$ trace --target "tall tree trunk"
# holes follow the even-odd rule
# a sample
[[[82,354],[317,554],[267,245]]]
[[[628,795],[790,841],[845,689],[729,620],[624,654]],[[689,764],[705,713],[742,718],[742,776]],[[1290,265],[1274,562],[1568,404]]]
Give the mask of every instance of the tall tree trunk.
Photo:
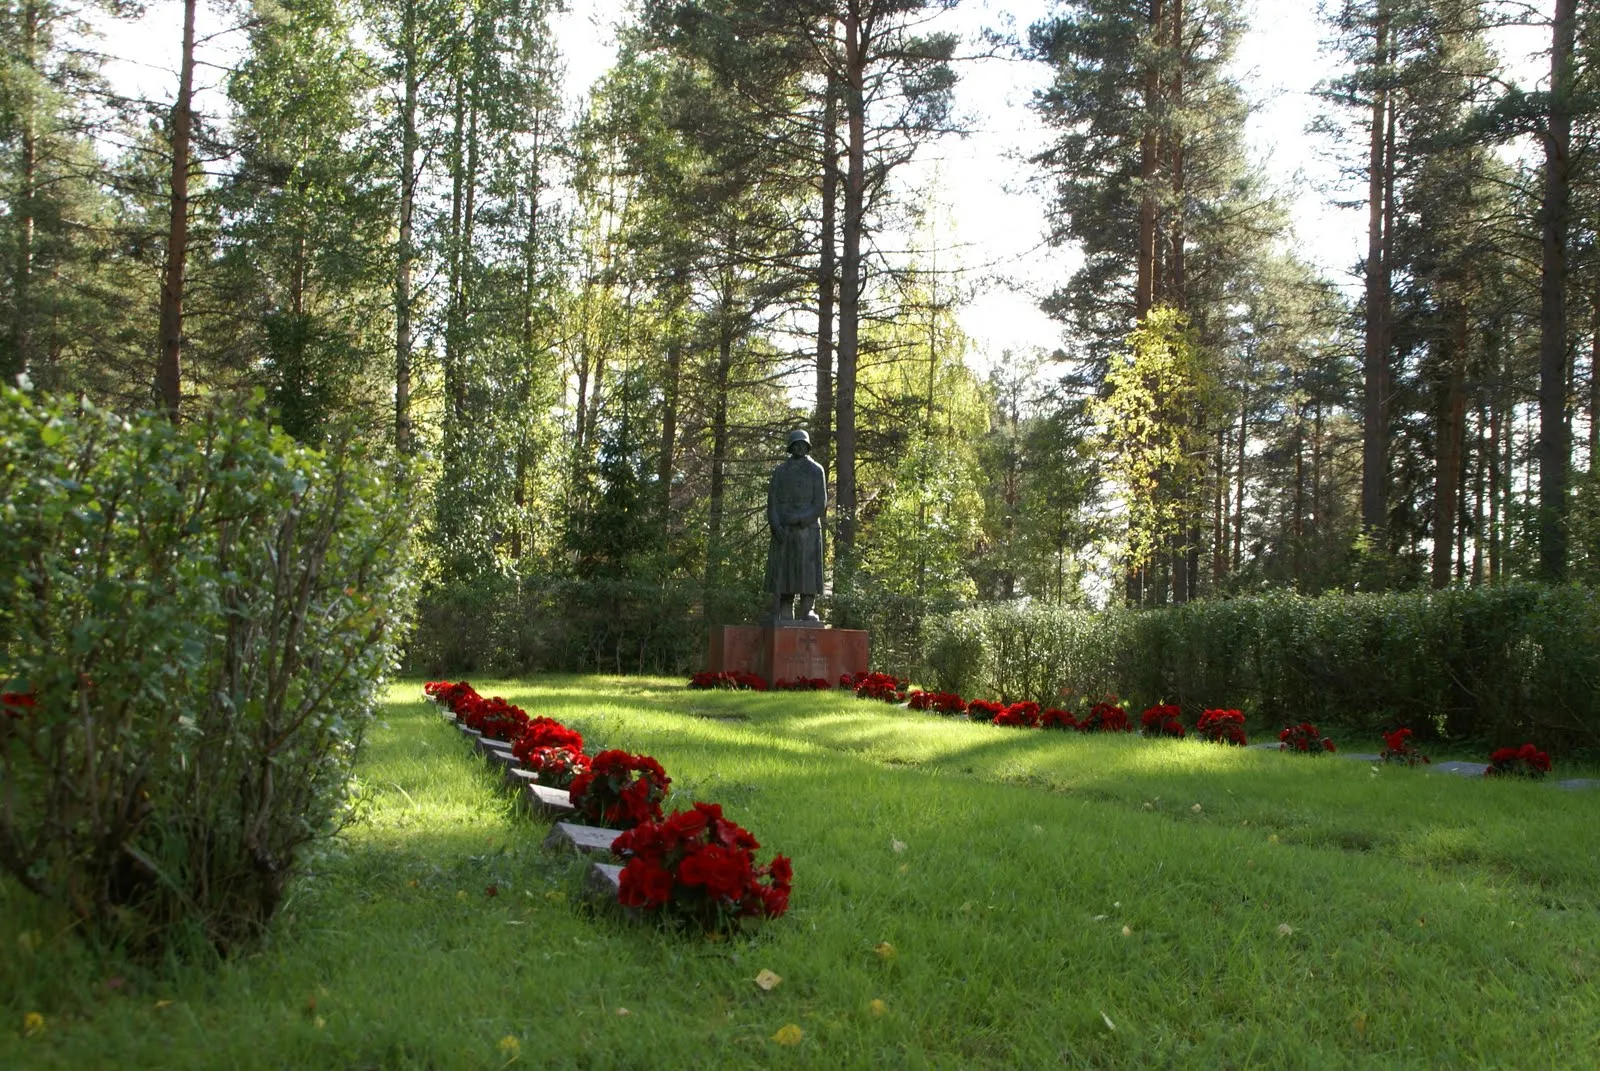
[[[189,188],[191,150],[196,0],[185,0],[179,88],[171,114],[170,220],[159,315],[159,353],[155,378],[155,390],[160,403],[171,421],[176,424],[181,420],[181,389],[180,376],[183,330],[183,305],[188,234]]]
[[[1159,163],[1160,71],[1157,48],[1152,48],[1144,76],[1142,117],[1146,125],[1140,137],[1140,200],[1134,319],[1142,323],[1155,302],[1157,245],[1157,202],[1155,187]],[[1150,0],[1149,19],[1151,41],[1159,45],[1162,41],[1164,0]]]
[[[1232,567],[1234,572],[1238,572],[1242,567],[1242,549],[1243,511],[1246,485],[1245,472],[1246,452],[1248,436],[1248,394],[1241,397],[1238,439],[1236,445],[1236,503],[1233,528]]]
[[[1485,546],[1488,534],[1485,528],[1485,500],[1488,493],[1486,486],[1486,473],[1493,465],[1492,451],[1486,438],[1487,424],[1487,415],[1480,386],[1476,406],[1473,526],[1472,558],[1470,584],[1475,588],[1484,582]]]
[[[1592,477],[1600,477],[1600,273],[1597,273],[1591,300],[1591,340],[1589,370],[1590,381],[1588,443],[1588,471]]]
[[[820,245],[817,278],[818,297],[815,406],[812,431],[813,455],[826,468],[831,460],[833,439],[832,428],[834,417],[834,327],[836,279],[837,270],[835,250],[837,234],[838,153],[836,147],[836,130],[838,123],[838,88],[835,74],[829,69],[821,134],[822,147]]]
[[[1445,352],[1437,392],[1434,503],[1431,531],[1432,540],[1431,583],[1435,589],[1448,586],[1451,578],[1459,502],[1458,495],[1464,439],[1465,373],[1468,321],[1466,305],[1455,300],[1448,306],[1446,316],[1446,337],[1442,342]]]
[[[1183,106],[1185,57],[1183,0],[1170,0],[1170,42],[1173,52],[1168,105],[1175,113],[1168,125],[1172,203],[1170,211],[1168,268],[1169,286],[1165,299],[1166,303],[1182,311],[1187,311],[1185,267],[1185,194],[1184,149],[1181,112]]]
[[[413,294],[412,290],[414,219],[417,178],[416,158],[418,151],[417,113],[420,82],[417,51],[416,0],[405,0],[402,15],[401,47],[402,79],[404,84],[401,114],[401,153],[398,177],[399,193],[399,218],[395,286],[396,325],[395,346],[395,409],[394,440],[397,453],[409,454],[412,447],[411,390]]]
[[[1544,141],[1545,155],[1544,193],[1541,211],[1542,232],[1538,467],[1539,471],[1539,576],[1553,583],[1565,579],[1567,564],[1566,498],[1570,460],[1570,433],[1566,414],[1567,322],[1565,300],[1567,273],[1567,236],[1570,194],[1569,155],[1572,117],[1573,62],[1577,0],[1556,0],[1552,25],[1550,109]]]
[[[728,448],[728,390],[731,362],[732,330],[731,322],[732,308],[731,281],[725,280],[721,306],[718,348],[714,385],[715,393],[712,426],[712,444],[704,582],[707,596],[713,595],[719,583],[722,557],[722,534],[725,494],[725,471]]]
[[[1219,588],[1227,572],[1226,542],[1227,504],[1227,469],[1226,465],[1227,429],[1219,427],[1216,433],[1216,460],[1214,474],[1213,498],[1212,565],[1213,590]]]
[[[1292,541],[1291,560],[1291,572],[1296,590],[1302,590],[1304,571],[1306,493],[1307,479],[1305,457],[1304,404],[1299,402],[1295,407],[1293,440],[1294,445],[1292,513],[1291,530]]]
[[[840,280],[836,391],[835,477],[837,502],[834,589],[847,593],[853,585],[857,510],[855,393],[858,364],[859,308],[863,270],[861,253],[865,206],[865,77],[872,28],[852,4],[844,20],[847,146]]]
[[[13,285],[12,347],[9,355],[0,354],[0,378],[8,382],[33,366],[31,327],[32,313],[31,291],[37,186],[37,102],[30,88],[21,95],[19,179],[15,199],[11,207],[17,240]],[[36,2],[27,2],[21,12],[22,30],[21,50],[24,64],[30,73],[37,75],[39,14]]]
[[[466,168],[466,90],[463,76],[457,72],[453,86],[453,123],[451,137],[451,210],[447,252],[449,268],[446,320],[443,342],[443,377],[447,416],[456,417],[456,398],[461,394],[460,379],[462,374],[460,353],[463,335],[461,290],[464,271],[464,210],[466,185],[471,181]]]
[[[1366,321],[1364,346],[1363,447],[1361,514],[1363,529],[1375,537],[1387,524],[1389,368],[1389,340],[1390,264],[1387,257],[1389,205],[1392,195],[1392,110],[1388,85],[1389,26],[1384,4],[1380,0],[1375,28],[1368,168],[1368,237],[1365,270]]]

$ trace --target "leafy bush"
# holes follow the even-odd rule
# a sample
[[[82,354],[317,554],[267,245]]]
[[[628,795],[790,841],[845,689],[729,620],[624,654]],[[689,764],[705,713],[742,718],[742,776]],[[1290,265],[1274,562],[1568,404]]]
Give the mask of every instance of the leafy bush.
[[[1516,584],[1435,592],[1302,596],[1286,593],[1200,602],[1167,609],[1094,611],[1003,603],[966,609],[929,622],[923,660],[939,687],[1058,705],[1064,695],[1117,694],[1147,701],[1168,700],[1195,714],[1206,708],[1239,708],[1279,725],[1306,721],[1368,734],[1405,722],[1431,734],[1505,745],[1536,737],[1558,750],[1600,749],[1600,601],[1589,587]]]
[[[85,404],[78,412],[0,387],[0,687],[32,697],[24,716],[0,718],[0,865],[27,889],[65,904],[87,923],[140,949],[160,951],[181,931],[198,931],[223,950],[257,932],[281,902],[287,883],[313,842],[335,830],[347,813],[350,768],[407,604],[407,510],[392,475],[352,445],[314,452],[255,422],[212,410],[177,429],[158,417],[124,420]]]

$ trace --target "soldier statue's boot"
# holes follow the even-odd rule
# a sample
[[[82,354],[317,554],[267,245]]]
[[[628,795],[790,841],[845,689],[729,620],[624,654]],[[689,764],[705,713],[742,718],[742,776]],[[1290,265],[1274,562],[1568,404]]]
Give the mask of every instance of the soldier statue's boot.
[[[796,615],[796,619],[809,623],[819,623],[820,619],[814,609],[816,595],[805,594],[800,596],[800,602]]]
[[[783,593],[778,596],[776,620],[781,621],[791,621],[795,619],[792,593]]]

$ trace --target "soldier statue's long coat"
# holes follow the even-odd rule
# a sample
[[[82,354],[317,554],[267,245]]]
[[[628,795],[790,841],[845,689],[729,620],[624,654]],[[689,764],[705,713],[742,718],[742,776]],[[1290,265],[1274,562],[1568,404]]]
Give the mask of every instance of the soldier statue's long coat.
[[[806,454],[792,455],[774,470],[769,484],[767,514],[771,536],[767,564],[765,590],[772,593],[817,595],[823,593],[823,534],[821,521],[827,506],[826,476],[822,467]]]

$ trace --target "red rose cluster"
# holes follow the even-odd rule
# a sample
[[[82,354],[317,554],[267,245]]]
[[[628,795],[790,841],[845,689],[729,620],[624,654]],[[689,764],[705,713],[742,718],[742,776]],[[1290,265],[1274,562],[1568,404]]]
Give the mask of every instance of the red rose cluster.
[[[821,691],[828,690],[830,686],[827,680],[819,677],[815,678],[780,679],[772,685],[772,690],[787,691]]]
[[[1380,757],[1385,763],[1399,763],[1409,766],[1431,763],[1429,757],[1421,753],[1410,741],[1414,731],[1408,728],[1400,728],[1384,734],[1385,748]]]
[[[909,682],[884,673],[867,672],[854,674],[842,674],[839,680],[839,687],[853,691],[857,698],[878,700],[897,704],[905,699],[905,691]]]
[[[1009,705],[993,717],[993,724],[998,726],[1022,728],[1038,728],[1040,723],[1040,708],[1038,703],[1029,701],[1021,701]]]
[[[1280,750],[1286,750],[1309,754],[1318,754],[1336,752],[1336,746],[1331,739],[1323,736],[1314,724],[1308,722],[1284,728],[1280,733]]]
[[[968,704],[957,694],[948,692],[930,692],[919,690],[910,693],[908,700],[909,710],[926,711],[947,715],[966,713]]]
[[[1079,732],[1132,732],[1132,727],[1124,708],[1109,701],[1102,701],[1092,705],[1087,715],[1079,722],[1077,727]]]
[[[1145,709],[1141,715],[1141,734],[1147,737],[1185,737],[1186,731],[1181,721],[1181,708],[1173,704],[1159,704]]]
[[[741,917],[779,917],[787,910],[793,876],[790,860],[778,854],[767,867],[756,865],[753,852],[761,846],[749,832],[723,817],[720,805],[696,802],[691,810],[677,812],[665,819],[642,823],[618,836],[612,845],[613,853],[627,860],[620,876],[620,902],[626,906],[672,915],[698,924],[706,929],[725,928]]]
[[[576,776],[588,768],[590,761],[584,750],[584,742],[580,732],[548,717],[530,717],[525,711],[499,697],[483,699],[467,681],[453,682],[438,681],[424,684],[424,693],[449,708],[462,723],[488,737],[512,742],[514,755],[535,772],[538,783],[557,788],[567,788]]]
[[[1044,709],[1040,714],[1039,727],[1043,729],[1070,730],[1077,730],[1079,726],[1077,721],[1073,714],[1066,710],[1052,707]]]
[[[581,816],[594,823],[617,828],[630,828],[644,822],[661,820],[661,806],[671,782],[658,762],[650,756],[630,754],[621,750],[614,749],[601,752],[592,759],[589,766],[570,783],[570,801]]]
[[[981,699],[975,699],[968,702],[967,707],[967,715],[970,721],[993,723],[1006,709],[1005,705],[997,702]]]
[[[765,691],[769,688],[765,679],[756,674],[740,671],[705,671],[692,675],[689,688],[705,690],[723,689]]]
[[[1244,725],[1245,718],[1242,712],[1236,709],[1217,709],[1204,711],[1196,726],[1196,732],[1210,742],[1230,744],[1236,746],[1246,746],[1247,740]]]
[[[1549,755],[1530,742],[1519,747],[1504,747],[1491,752],[1489,765],[1484,772],[1485,776],[1510,776],[1534,779],[1540,779],[1550,772],[1551,766]]]

